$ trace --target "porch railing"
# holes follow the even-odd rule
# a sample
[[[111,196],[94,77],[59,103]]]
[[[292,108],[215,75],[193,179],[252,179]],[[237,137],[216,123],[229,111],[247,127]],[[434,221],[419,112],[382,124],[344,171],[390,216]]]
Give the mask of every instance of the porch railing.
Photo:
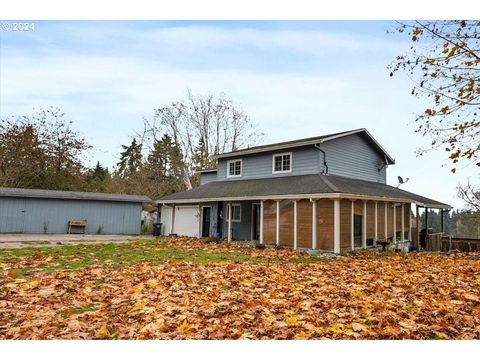
[[[476,252],[480,251],[480,239],[461,238],[449,236],[447,236],[442,233],[436,233],[427,235],[426,242],[426,251],[434,251],[447,252],[451,251],[472,252]]]

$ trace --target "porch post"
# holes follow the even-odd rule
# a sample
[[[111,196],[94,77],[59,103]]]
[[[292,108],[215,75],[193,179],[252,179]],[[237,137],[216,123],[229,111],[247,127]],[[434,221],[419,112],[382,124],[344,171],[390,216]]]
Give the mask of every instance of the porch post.
[[[419,235],[419,207],[416,203],[416,232],[415,237],[416,235],[415,244],[418,252],[420,246]]]
[[[396,234],[396,205],[397,204],[393,203],[393,242],[395,245],[397,241]]]
[[[402,229],[401,234],[401,242],[404,242],[405,240],[405,235],[404,237],[405,229],[405,223],[404,218],[405,220],[404,211],[404,205],[402,202],[401,209],[402,210],[401,213],[402,218],[401,221],[401,225]]]
[[[297,224],[298,219],[297,210],[297,200],[294,200],[294,250],[296,250],[298,246],[298,241]]]
[[[388,204],[389,203],[385,202],[385,206],[384,213],[385,211],[384,218],[384,226],[385,240],[389,239],[388,238],[388,218],[387,220],[388,214]]]
[[[172,204],[172,212],[171,223],[170,234],[174,234],[174,230],[175,216],[175,204]]]
[[[202,231],[203,223],[202,225],[203,220],[202,207],[201,203],[199,203],[199,229],[198,238],[201,238],[202,236]],[[210,234],[210,229],[209,232]]]
[[[316,200],[312,200],[312,249],[316,249],[317,247],[317,205]]]
[[[276,202],[276,246],[279,246],[280,244],[280,202],[278,199]]]
[[[263,239],[263,220],[264,200],[261,200],[260,205],[260,235],[259,233],[260,238],[259,240],[260,244],[263,244],[264,240]]]
[[[230,242],[231,242],[231,229],[232,221],[231,223],[232,213],[232,205],[230,201],[228,204],[228,230],[227,241]]]
[[[408,225],[408,241],[412,242],[411,243],[411,245],[413,245],[412,238],[412,232],[411,227],[412,221],[411,213],[412,215],[412,211],[411,207],[412,205],[411,202],[409,208]]]
[[[351,250],[353,250],[355,249],[354,236],[354,205],[355,201],[353,200],[351,200],[351,223],[350,232]]]
[[[375,218],[374,227],[374,243],[375,247],[377,245],[378,237],[378,203],[379,202],[375,201],[374,212],[374,220]]]
[[[340,254],[340,199],[334,199],[334,252],[338,254],[339,252]]]
[[[366,241],[367,223],[367,203],[364,199],[363,204],[363,208],[362,234],[362,245],[363,249],[366,249],[367,246]]]

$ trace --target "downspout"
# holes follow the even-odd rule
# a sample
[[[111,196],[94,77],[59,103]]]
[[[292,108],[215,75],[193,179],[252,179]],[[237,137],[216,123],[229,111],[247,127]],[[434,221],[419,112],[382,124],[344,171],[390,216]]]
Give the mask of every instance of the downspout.
[[[320,151],[323,155],[323,162],[324,170],[326,170],[321,172],[324,174],[328,174],[328,166],[326,160],[326,154],[324,150],[320,148],[321,143],[321,141],[319,144],[315,144],[314,147]],[[320,158],[320,162],[321,164],[321,160]]]

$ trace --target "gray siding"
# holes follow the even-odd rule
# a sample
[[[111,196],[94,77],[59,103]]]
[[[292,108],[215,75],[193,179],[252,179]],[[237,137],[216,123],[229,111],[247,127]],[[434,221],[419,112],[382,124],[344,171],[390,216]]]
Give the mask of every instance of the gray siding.
[[[87,233],[94,234],[98,233],[111,234],[140,234],[142,203],[119,202],[52,199],[20,198],[13,198],[1,197],[0,202],[0,233],[11,232],[40,233],[66,233],[68,220],[87,220]]]
[[[249,201],[243,201],[237,203],[241,205],[241,222],[232,222],[232,239],[239,240],[250,240],[251,238],[252,226],[251,228],[252,220],[252,206],[253,202]],[[227,207],[227,203],[224,203],[223,210],[223,222],[222,226],[223,230],[223,237],[227,237],[228,227],[227,216],[228,218]]]
[[[298,175],[317,174],[324,171],[323,160],[323,154],[312,145],[303,147],[250,155],[241,157],[235,157],[230,159],[242,159],[242,177],[227,178],[227,163],[229,159],[220,159],[218,165],[218,180],[241,180],[246,179]],[[349,136],[326,142],[320,146],[325,151],[329,174],[382,183],[386,183],[386,167],[379,169],[386,160],[382,157],[362,135],[358,134],[354,134]],[[272,174],[272,155],[284,152],[292,152],[292,173]]]
[[[277,177],[283,176],[298,175],[314,174],[319,172],[319,163],[320,159],[318,150],[313,147],[303,147],[274,152],[262,153],[240,157],[242,160],[242,176],[234,178],[227,178],[227,159],[221,159],[218,164],[218,180],[236,180],[256,178]],[[272,160],[273,154],[278,154],[291,151],[292,155],[292,172],[288,173],[274,174],[272,172]]]
[[[385,163],[385,159],[381,157],[379,153],[375,151],[373,147],[359,134],[355,134],[350,136],[327,142],[320,146],[326,152],[329,174],[382,183],[386,183],[386,169],[385,165],[379,172],[379,168]]]
[[[203,185],[212,181],[216,181],[217,179],[217,172],[207,172],[203,173],[200,173],[200,185]]]

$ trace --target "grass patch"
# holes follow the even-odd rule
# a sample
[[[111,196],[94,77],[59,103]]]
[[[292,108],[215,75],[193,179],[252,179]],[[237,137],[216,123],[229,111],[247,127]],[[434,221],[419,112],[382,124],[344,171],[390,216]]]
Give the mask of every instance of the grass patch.
[[[87,312],[93,311],[95,310],[91,304],[81,307],[73,307],[66,310],[64,310],[60,311],[60,315],[65,318],[73,314],[81,314]]]
[[[330,261],[328,258],[317,257],[282,258],[281,256],[253,256],[247,251],[233,250],[228,248],[222,249],[209,249],[181,247],[162,240],[149,241],[137,240],[124,243],[109,243],[68,245],[53,247],[37,247],[0,250],[0,267],[8,268],[8,271],[16,273],[18,277],[26,277],[30,272],[43,271],[72,271],[94,265],[121,267],[140,262],[147,261],[154,264],[169,261],[182,261],[202,264],[209,263],[232,262],[269,263],[313,263]]]

